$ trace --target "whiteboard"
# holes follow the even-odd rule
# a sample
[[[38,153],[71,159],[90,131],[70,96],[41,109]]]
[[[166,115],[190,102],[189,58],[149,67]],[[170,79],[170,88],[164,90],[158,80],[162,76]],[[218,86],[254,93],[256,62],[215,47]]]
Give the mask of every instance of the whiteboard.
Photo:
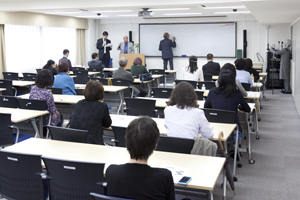
[[[164,39],[163,34],[167,31],[170,35],[170,39],[176,36],[176,48],[173,48],[173,52],[174,56],[190,56],[194,55],[200,57],[206,57],[207,53],[212,53],[216,57],[232,58],[236,57],[236,22],[230,22],[224,23],[208,23],[186,24],[139,24],[139,31],[140,35],[139,39],[140,45],[140,53],[145,53],[145,56],[161,56],[161,51],[158,50],[160,41]]]

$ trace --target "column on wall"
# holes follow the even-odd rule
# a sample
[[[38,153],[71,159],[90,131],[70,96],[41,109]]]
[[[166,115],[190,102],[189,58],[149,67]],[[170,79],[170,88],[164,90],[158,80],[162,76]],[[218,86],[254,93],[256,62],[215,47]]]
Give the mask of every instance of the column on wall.
[[[83,29],[77,29],[76,39],[77,45],[76,44],[77,48],[76,65],[80,65],[85,66],[86,64],[86,59],[85,42],[85,30]]]
[[[2,78],[2,72],[6,72],[6,63],[5,46],[5,41],[4,28],[4,24],[0,24],[0,71],[1,75],[0,73],[0,78]]]

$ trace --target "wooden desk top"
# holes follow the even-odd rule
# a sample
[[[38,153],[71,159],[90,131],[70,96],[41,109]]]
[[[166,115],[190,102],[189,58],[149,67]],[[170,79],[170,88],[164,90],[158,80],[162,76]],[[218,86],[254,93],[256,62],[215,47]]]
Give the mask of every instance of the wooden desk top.
[[[0,92],[5,91],[6,91],[6,88],[0,88]]]
[[[175,73],[179,71],[180,70],[165,70],[165,73]]]
[[[214,135],[212,139],[210,140],[214,140],[216,141],[218,140],[218,136],[220,131],[223,131],[224,135],[224,137],[220,140],[225,141],[226,141],[230,135],[234,130],[237,124],[214,123],[210,123],[211,128],[214,130]],[[121,115],[111,114],[110,114],[112,121],[112,125],[114,126],[127,127],[131,121],[137,118],[138,116]],[[167,135],[167,131],[164,124],[164,119],[162,118],[152,118],[157,124],[158,127],[161,135]]]
[[[141,84],[142,82],[139,78],[135,78],[133,83],[137,84]],[[149,81],[143,81],[143,83],[148,83],[153,81],[153,79]]]
[[[96,72],[90,71],[89,70],[88,75],[92,75],[102,73],[100,72]],[[73,71],[69,71],[69,74],[72,75],[74,74]]]
[[[167,106],[166,102],[170,100],[167,98],[159,98],[143,97],[137,97],[143,99],[156,100],[156,105],[155,105],[156,107],[165,108]],[[203,108],[204,106],[205,101],[204,100],[200,101],[202,100],[199,100],[197,101],[200,108]]]
[[[261,72],[263,73],[259,73],[259,76],[267,76],[268,73],[266,72]]]
[[[115,86],[103,85],[105,93],[106,92],[116,92],[129,88],[126,86]],[[83,84],[75,84],[75,88],[78,89],[85,89],[85,86],[87,85]]]
[[[29,110],[25,109],[11,108],[0,107],[0,113],[12,114],[11,115],[11,120],[14,124],[15,123],[21,122],[32,118],[40,117],[41,116],[50,113],[47,111],[43,111]]]
[[[247,97],[243,97],[246,98],[259,99],[261,95],[261,92],[257,92],[247,91]],[[202,95],[205,97],[207,97],[209,92],[209,90],[205,90],[204,94]]]
[[[264,85],[260,82],[254,82],[253,87],[258,87],[259,88],[263,86]]]
[[[122,164],[126,163],[131,159],[126,148],[100,145],[87,144],[41,139],[31,138],[3,149],[4,151],[28,153],[29,154],[40,154],[43,156],[51,157],[60,159],[81,161],[90,162],[102,162],[106,163],[104,173],[109,165],[114,164]],[[159,167],[163,168],[169,166],[183,168],[187,169],[186,177],[191,175],[192,179],[186,187],[192,188],[209,190],[212,191],[223,168],[225,162],[225,158],[204,156],[172,153],[155,151],[149,158],[148,163],[151,167]]]
[[[23,81],[13,80],[12,82],[13,86],[17,86],[22,87],[31,85],[35,85],[35,81]]]
[[[104,68],[103,71],[107,71],[112,72],[118,69],[119,68]]]
[[[85,98],[84,97],[83,95],[67,95],[57,94],[53,94],[55,104],[56,103],[60,103],[73,104],[77,104],[77,102]],[[29,94],[30,96],[29,92],[28,94],[21,95],[19,96],[20,98],[29,99]]]

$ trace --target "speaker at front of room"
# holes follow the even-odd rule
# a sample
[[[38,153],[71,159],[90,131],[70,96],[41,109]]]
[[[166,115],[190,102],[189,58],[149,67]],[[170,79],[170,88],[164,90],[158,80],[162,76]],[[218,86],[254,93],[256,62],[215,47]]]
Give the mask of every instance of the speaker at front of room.
[[[247,30],[243,30],[243,58],[247,58]]]

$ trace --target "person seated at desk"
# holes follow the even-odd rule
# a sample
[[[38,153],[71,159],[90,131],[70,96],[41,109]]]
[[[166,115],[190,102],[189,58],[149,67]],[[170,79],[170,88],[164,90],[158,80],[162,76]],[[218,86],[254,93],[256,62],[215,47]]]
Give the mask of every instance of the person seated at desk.
[[[68,63],[69,67],[69,70],[72,71],[74,71],[72,69],[72,65],[70,59],[68,59],[69,55],[69,51],[70,50],[67,49],[63,50],[63,56],[59,61],[59,63],[63,61]]]
[[[254,82],[257,82],[259,78],[259,72],[254,69],[253,67],[253,63],[251,59],[250,58],[246,58],[245,61],[246,61],[246,65],[244,69],[246,71],[250,73],[250,75],[253,75],[254,77]]]
[[[63,61],[59,63],[58,68],[58,74],[55,78],[53,86],[58,88],[62,88],[62,94],[67,95],[76,95],[75,88],[74,79],[67,74],[69,71],[69,64]]]
[[[197,57],[195,56],[191,56],[189,59],[189,66],[183,68],[183,80],[198,81],[204,81],[202,70],[203,69],[199,69],[197,65]]]
[[[143,64],[142,66],[142,59],[140,57],[136,57],[133,62],[133,65],[131,67],[131,73],[135,75],[146,74],[144,73],[149,73],[147,69]]]
[[[169,170],[161,168],[153,168],[148,165],[148,159],[155,149],[156,149],[160,135],[156,122],[148,116],[140,117],[132,121],[127,128],[125,137],[126,147],[130,155],[130,160],[128,163],[121,165],[111,165],[106,169],[107,194],[110,196],[141,200],[155,199],[156,200],[175,200],[174,184],[172,175]]]
[[[89,81],[86,85],[84,91],[84,95],[85,99],[79,101],[70,117],[70,128],[88,130],[90,137],[89,143],[93,144],[97,144],[104,145],[103,138],[103,127],[110,127],[112,122],[109,113],[108,107],[106,103],[102,102],[104,95],[104,90],[103,86],[100,82],[96,81]]]
[[[243,132],[242,131],[238,118],[238,113],[237,109],[242,110],[240,111],[251,112],[250,108],[248,104],[239,90],[236,85],[235,79],[236,75],[236,71],[233,71],[225,67],[222,67],[222,68],[219,75],[218,82],[218,87],[215,88],[210,90],[204,105],[204,108],[208,108],[224,110],[233,111],[235,112],[235,116],[234,120],[237,124],[239,127],[239,132]],[[232,67],[234,67],[232,64],[228,63],[224,65],[232,65]]]
[[[252,82],[250,73],[244,70],[245,66],[246,66],[246,62],[244,58],[238,58],[235,60],[236,72],[236,79],[240,81],[240,83],[247,83],[251,84],[250,87],[253,87],[253,82]]]
[[[167,104],[168,106],[164,109],[165,121],[165,126],[167,130],[167,135],[169,136],[192,139],[199,136],[199,132],[205,138],[209,139],[213,137],[213,132],[211,128],[209,123],[206,118],[203,111],[199,109],[199,105],[197,105],[197,95],[193,87],[190,83],[184,82],[180,82],[175,88],[172,92],[170,98],[169,102]]]
[[[53,78],[53,82],[54,80],[54,76],[57,75],[57,71],[55,67],[56,67],[55,62],[52,60],[48,60],[47,63],[43,68],[43,69],[47,69],[51,71]]]
[[[103,68],[104,68],[102,65],[102,61],[99,61],[99,58],[97,53],[93,53],[92,56],[92,60],[88,62],[89,69],[90,68],[92,68],[101,70],[101,72],[103,72]]]
[[[119,68],[117,70],[113,71],[113,78],[115,79],[126,80],[130,81],[131,86],[129,87],[134,91],[133,94],[135,96],[139,94],[140,94],[141,97],[145,97],[147,93],[141,89],[139,89],[133,86],[134,79],[131,72],[125,71],[125,67],[127,66],[128,60],[126,57],[121,57],[119,61]]]
[[[51,125],[54,126],[58,125],[60,123],[62,115],[57,111],[54,101],[54,98],[52,92],[48,91],[45,87],[52,86],[53,82],[52,75],[50,71],[46,69],[41,69],[43,70],[40,70],[36,77],[35,84],[31,89],[29,99],[42,100],[46,100],[46,106],[47,104],[46,110],[50,111],[51,117]]]
[[[202,70],[203,70],[203,74],[207,74],[218,75],[220,71],[220,64],[215,62],[213,62],[214,56],[213,58],[213,54],[209,53],[209,55],[208,53],[206,57],[207,63],[208,64],[203,65]]]

